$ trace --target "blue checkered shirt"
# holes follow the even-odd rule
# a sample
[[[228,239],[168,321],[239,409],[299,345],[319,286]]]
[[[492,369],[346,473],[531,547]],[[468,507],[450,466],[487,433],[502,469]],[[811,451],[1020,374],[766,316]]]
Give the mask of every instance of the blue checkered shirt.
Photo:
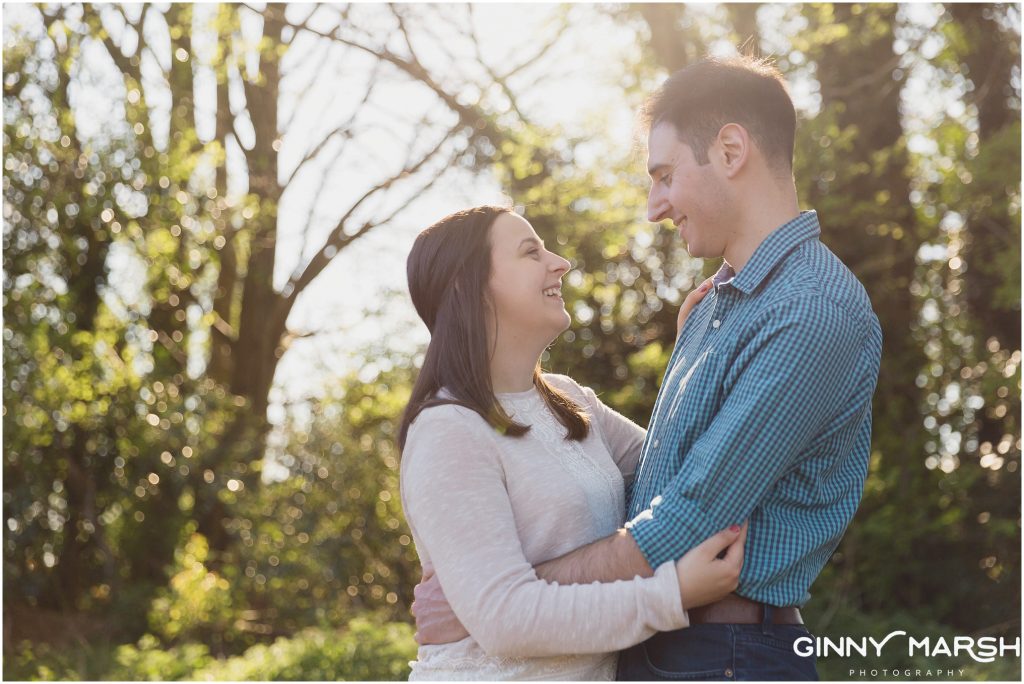
[[[804,212],[774,231],[761,244],[738,274],[725,263],[714,278],[715,286],[690,315],[676,343],[655,406],[630,499],[627,526],[652,568],[682,555],[708,537],[730,525],[751,521],[738,594],[776,606],[803,605],[810,597],[808,589],[839,542],[858,505],[866,475],[870,450],[871,400],[877,381],[882,341],[881,329],[863,287],[841,261],[819,241],[820,230],[815,212]]]

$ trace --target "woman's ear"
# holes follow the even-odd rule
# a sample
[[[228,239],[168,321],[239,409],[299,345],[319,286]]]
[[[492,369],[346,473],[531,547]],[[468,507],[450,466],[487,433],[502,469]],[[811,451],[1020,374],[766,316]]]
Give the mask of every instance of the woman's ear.
[[[748,131],[739,124],[730,123],[722,127],[719,132],[717,138],[719,157],[727,177],[732,178],[744,167],[751,152],[751,141]]]

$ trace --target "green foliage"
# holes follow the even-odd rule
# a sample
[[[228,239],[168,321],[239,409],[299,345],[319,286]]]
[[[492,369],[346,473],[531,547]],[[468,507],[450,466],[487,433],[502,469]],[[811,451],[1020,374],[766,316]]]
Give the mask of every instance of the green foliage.
[[[162,589],[154,600],[149,612],[149,622],[152,629],[166,640],[218,639],[229,627],[232,621],[230,586],[225,578],[207,568],[205,564],[208,556],[208,542],[202,535],[192,533],[184,547],[176,552],[176,565],[166,589]]]
[[[186,643],[179,646],[167,648],[153,635],[147,633],[135,645],[127,644],[117,647],[115,654],[115,666],[109,671],[103,673],[103,679],[138,681],[177,681],[194,679],[195,671],[207,666],[213,660],[206,645],[199,643]]]
[[[206,644],[192,642],[167,648],[152,634],[145,634],[137,643],[106,647],[78,646],[68,650],[22,643],[4,658],[4,679],[31,680],[201,681],[335,681],[339,680],[398,681],[407,679],[410,671],[409,662],[415,659],[417,647],[410,624],[387,622],[380,614],[368,613],[351,620],[341,629],[307,628],[291,637],[280,637],[272,643],[253,646],[241,655],[221,660],[213,659]]]
[[[407,679],[410,671],[408,662],[415,659],[416,651],[412,627],[404,623],[385,623],[370,615],[353,619],[341,633],[331,630],[306,629],[290,638],[280,638],[269,646],[261,645],[252,647],[244,655],[216,663],[192,673],[191,679],[202,681],[214,680],[239,681],[249,680],[322,681],[346,680],[395,681]]]
[[[204,202],[189,192],[203,149],[178,144],[159,152],[148,134],[149,114],[137,85],[126,75],[126,110],[97,136],[83,137],[72,96],[80,46],[89,40],[89,7],[39,11],[48,36],[39,41],[12,28],[14,49],[5,53],[5,67],[17,69],[5,82],[4,271],[4,517],[6,522],[4,590],[27,603],[72,611],[121,611],[128,631],[142,629],[150,594],[168,580],[164,572],[185,523],[208,514],[226,483],[246,475],[247,463],[219,465],[216,447],[242,405],[212,378],[197,378],[187,367],[189,341],[209,333],[189,326],[188,308],[210,294],[215,264],[212,214],[218,211],[206,190]],[[111,279],[112,263],[139,266],[139,277]],[[225,477],[209,479],[215,469]]]
[[[228,528],[238,535],[241,544],[220,565],[235,592],[234,604],[245,607],[244,624],[255,636],[272,628],[277,633],[290,633],[308,625],[337,625],[364,610],[380,611],[394,619],[406,618],[419,571],[410,533],[402,515],[398,484],[398,456],[394,433],[410,387],[410,372],[404,368],[384,372],[366,382],[355,377],[342,379],[323,399],[289,414],[286,429],[289,441],[270,453],[273,460],[287,468],[289,478],[263,486],[258,495],[240,500]]]
[[[8,680],[34,681],[75,680],[88,679],[91,672],[96,671],[88,665],[102,659],[103,665],[99,670],[105,670],[113,658],[101,648],[86,647],[77,652],[70,652],[65,649],[56,649],[44,644],[35,644],[26,640],[10,647],[5,643],[5,651],[3,659],[3,679]]]

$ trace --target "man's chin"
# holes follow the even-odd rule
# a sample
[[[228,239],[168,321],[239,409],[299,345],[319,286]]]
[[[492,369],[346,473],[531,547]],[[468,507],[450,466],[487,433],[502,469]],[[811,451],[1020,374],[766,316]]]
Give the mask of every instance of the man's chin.
[[[724,254],[724,250],[715,250],[699,244],[687,243],[686,246],[687,251],[690,257],[704,259],[713,259],[722,257]]]

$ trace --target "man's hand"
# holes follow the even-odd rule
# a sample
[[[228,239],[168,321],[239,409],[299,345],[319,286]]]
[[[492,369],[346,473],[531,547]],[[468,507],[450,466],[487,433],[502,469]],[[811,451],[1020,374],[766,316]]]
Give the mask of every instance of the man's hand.
[[[450,643],[462,640],[470,635],[452,611],[434,571],[429,571],[414,588],[414,600],[411,609],[416,621],[415,641],[421,645],[428,645]]]
[[[681,331],[690,313],[705,296],[712,286],[712,278],[708,278],[697,288],[688,294],[681,305],[677,317],[677,336]]]

